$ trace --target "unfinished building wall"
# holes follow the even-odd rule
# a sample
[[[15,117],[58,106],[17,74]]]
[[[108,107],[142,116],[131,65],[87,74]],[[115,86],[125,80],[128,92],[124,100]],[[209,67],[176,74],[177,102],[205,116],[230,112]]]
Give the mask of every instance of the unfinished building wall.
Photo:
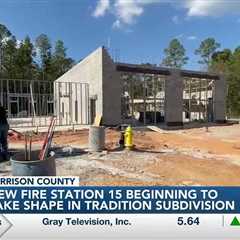
[[[213,96],[212,91],[213,93],[213,89],[214,81],[216,80],[210,79],[198,78],[186,77],[188,78],[184,78],[184,84],[183,99],[184,103],[183,122],[201,121],[202,122],[213,122],[213,99],[212,101]]]
[[[122,84],[120,80],[120,74],[116,71],[116,67],[114,63],[104,47],[100,47],[62,76],[55,82],[70,82],[85,83],[89,84],[89,105],[88,109],[89,117],[89,123],[92,123],[96,115],[101,115],[103,118],[102,123],[106,125],[115,125],[121,123],[121,102]],[[57,108],[56,110],[57,114],[63,115],[64,119],[68,116],[68,112],[72,109],[68,108],[64,109],[65,114],[61,114],[61,104],[56,104]],[[74,116],[69,116],[73,119],[80,119],[81,116],[76,117],[73,113]],[[87,106],[84,101],[78,104],[82,106]],[[72,92],[75,93],[74,84],[71,86],[73,87]],[[82,111],[82,109],[79,109],[79,115]],[[58,98],[56,94],[56,99],[58,102]],[[80,93],[82,91],[76,91]]]
[[[103,87],[103,123],[107,125],[116,125],[121,123],[121,97],[123,85],[123,81],[121,81],[120,77],[120,73],[116,71],[116,67],[110,56],[109,56],[107,52],[103,47]]]
[[[220,78],[214,82],[213,101],[214,119],[215,122],[222,123],[226,121],[226,81],[224,75],[220,75]]]
[[[79,102],[78,106],[79,110],[78,112],[79,116],[74,116],[73,119],[81,119],[81,114],[84,109],[80,109],[80,106],[87,108],[89,123],[93,121],[91,118],[91,112],[93,107],[94,109],[94,115],[103,115],[103,97],[102,84],[103,68],[102,63],[103,49],[104,48],[100,47],[85,58],[66,73],[55,81],[58,82],[68,82],[85,83],[89,84],[89,97],[88,99],[84,98]],[[81,93],[80,89],[74,89],[74,83],[72,86],[72,93]],[[61,113],[61,109],[58,108],[62,106],[56,103],[56,113],[59,114]],[[84,102],[90,99],[94,99],[94,106],[93,106],[92,102],[88,103]],[[70,111],[70,109],[64,109],[66,113]],[[64,119],[67,115],[65,113]],[[58,98],[55,100],[58,101]],[[79,87],[79,85],[76,86]]]
[[[183,78],[181,74],[180,70],[171,70],[170,73],[165,82],[165,121],[168,126],[179,126],[183,124],[182,114],[183,110]]]
[[[89,96],[89,86],[87,83],[71,82],[55,82],[54,85],[55,112],[57,116],[57,124],[60,125],[83,124],[89,124],[89,110],[88,112],[89,104],[89,100],[88,102]]]
[[[81,91],[72,84],[68,94],[63,94],[62,98],[59,94],[55,93],[55,102],[59,97],[66,102],[64,118],[74,109],[80,106],[84,106],[88,116],[83,122],[92,123],[96,115],[101,115],[103,119],[102,123],[106,125],[116,125],[121,123],[122,119],[121,111],[122,109],[122,96],[131,98],[132,107],[127,110],[131,111],[132,118],[136,112],[135,106],[138,104],[142,108],[137,110],[141,118],[141,113],[143,116],[143,123],[146,124],[152,122],[157,123],[157,116],[163,117],[167,125],[172,126],[181,126],[183,123],[183,111],[193,112],[198,113],[198,119],[203,119],[207,117],[208,109],[211,102],[211,112],[214,111],[210,118],[218,122],[225,121],[225,104],[226,86],[223,76],[219,81],[218,76],[201,72],[173,69],[157,67],[118,63],[114,63],[107,51],[104,47],[100,47],[88,56],[57,80],[56,82],[66,82],[88,84],[89,94],[82,93],[87,97],[82,100],[76,100],[74,96],[79,95]],[[192,99],[190,92],[188,98],[189,106],[185,106],[183,98],[184,92],[184,78],[193,78],[197,80],[200,89],[198,94],[196,95],[197,99]],[[128,96],[124,96],[127,92],[123,92],[124,80],[120,75],[125,71],[132,77],[130,85],[134,88],[128,92]],[[207,84],[202,84],[203,79],[210,79],[205,82],[213,82],[209,80],[215,80],[214,94],[211,96],[208,95],[209,90]],[[74,115],[68,116],[75,121],[82,118],[82,110],[79,108],[79,116]],[[61,104],[55,104],[55,112],[61,116]],[[70,97],[74,100],[70,105],[66,103]],[[201,90],[203,85],[206,85],[206,89]],[[156,83],[159,83],[159,89],[157,89]],[[150,113],[151,121],[147,118]],[[158,80],[163,77],[164,81]],[[140,98],[137,96],[141,91]],[[195,110],[191,108],[194,104]]]

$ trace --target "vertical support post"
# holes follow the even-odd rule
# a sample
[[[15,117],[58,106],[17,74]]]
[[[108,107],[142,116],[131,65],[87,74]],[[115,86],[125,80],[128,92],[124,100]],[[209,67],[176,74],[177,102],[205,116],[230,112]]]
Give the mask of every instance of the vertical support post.
[[[85,100],[86,104],[85,111],[85,119],[86,117],[84,124],[87,124],[88,123],[88,119],[89,113],[90,112],[89,109],[89,95],[88,86],[89,85],[85,84]]]
[[[131,91],[130,95],[131,101],[130,99],[131,103],[131,121],[133,125],[134,111],[134,96],[135,98],[134,93],[134,88],[135,82],[134,75],[131,74],[130,77],[130,93]]]
[[[78,86],[76,82],[75,84],[75,100],[78,104],[77,105],[77,111],[75,111],[75,121],[77,118],[76,124],[80,123],[79,122],[79,113],[81,110],[81,108],[79,112],[79,104],[80,106],[79,102],[80,103],[79,99],[79,95],[76,93],[78,93],[77,88]]]
[[[157,87],[156,80],[157,80],[159,76],[154,76],[154,73],[152,76],[153,86],[154,100],[154,123],[156,126],[157,122],[157,118],[156,114],[157,116],[156,111],[157,107],[156,106],[156,96],[157,92],[156,87]]]
[[[81,110],[81,124],[83,124],[83,109],[84,109],[83,105],[82,94],[83,96],[82,83],[79,84],[80,92],[79,90],[80,94],[80,98]]]
[[[192,81],[193,83],[192,78],[190,78],[189,81],[189,122],[193,121],[192,120],[192,113],[191,109],[192,99]]]
[[[143,80],[143,99],[144,105],[143,103],[144,107],[144,125],[146,125],[146,81],[145,76],[146,75],[142,74]]]
[[[8,110],[8,116],[12,115],[11,114],[10,107],[10,102],[9,89],[9,80],[6,80],[7,87],[6,85],[7,89],[7,100],[8,108],[7,106]]]
[[[30,91],[31,101],[33,113],[33,118],[32,118],[34,126],[35,126],[36,123],[35,118],[36,120],[36,115],[34,101],[33,93],[32,82],[30,82]]]
[[[199,89],[199,99],[198,103],[199,101],[198,106],[199,106],[198,109],[199,107],[198,111],[199,109],[198,115],[199,113],[198,120],[201,120],[201,113],[202,111],[201,110],[202,96],[201,97],[202,93],[202,79],[199,79],[199,87],[198,85]]]
[[[53,83],[53,95],[54,107],[53,105],[54,116],[58,116],[57,120],[56,118],[56,122],[58,125],[57,121],[59,120],[59,114],[57,110],[57,97],[56,84],[58,83],[54,82]]]
[[[165,82],[165,121],[166,125],[171,126],[182,126],[183,124],[183,78],[181,74],[180,70],[174,69],[175,70],[171,70],[170,74],[167,78]]]
[[[205,91],[205,107],[204,105],[205,109],[205,114],[204,112],[205,116],[205,121],[208,125],[209,120],[208,115],[209,114],[208,111],[208,103],[209,105],[208,96],[208,90],[209,82],[211,82],[207,79],[206,78]]]
[[[87,106],[87,110],[86,108],[87,113],[86,114],[88,117],[86,124],[90,124],[90,99],[89,95],[90,97],[89,93],[90,89],[89,91],[89,86],[86,82],[87,90],[87,100],[86,98]]]
[[[58,87],[58,100],[57,98],[58,102],[58,106],[59,118],[59,125],[62,125],[62,121],[61,106],[61,96],[62,98],[61,93],[61,84],[59,81],[58,85],[57,89]]]
[[[225,78],[223,74],[222,73],[219,77],[219,79],[214,81],[213,100],[214,119],[215,122],[220,123],[224,123],[226,120],[226,82]]]
[[[208,131],[209,119],[208,114],[209,116],[209,111],[208,107],[209,103],[208,98],[208,87],[210,82],[207,78],[206,80],[205,89],[205,107],[204,105],[205,109],[204,108],[205,112],[204,115],[205,115],[206,131],[207,133]]]
[[[74,102],[72,100],[72,84],[70,81],[68,84],[69,86],[68,85],[69,90],[68,88],[69,92],[68,98],[69,104],[68,103],[69,107],[68,105],[69,110],[69,120],[68,125],[74,124],[73,123],[73,109],[72,105]]]

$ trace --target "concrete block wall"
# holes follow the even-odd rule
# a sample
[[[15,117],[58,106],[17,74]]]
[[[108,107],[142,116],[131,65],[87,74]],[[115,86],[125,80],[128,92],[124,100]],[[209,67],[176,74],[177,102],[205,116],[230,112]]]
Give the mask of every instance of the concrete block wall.
[[[184,89],[183,82],[183,78],[180,70],[170,70],[171,74],[167,78],[165,82],[165,123],[169,126],[178,126],[183,124],[183,87]],[[214,122],[222,123],[226,121],[226,83],[225,79],[222,74],[219,79],[214,81],[213,100],[213,106]]]
[[[109,56],[107,52],[103,47],[103,123],[107,125],[116,125],[121,123],[121,97],[123,85],[123,83],[120,78],[120,73],[116,71],[116,67],[110,56]]]
[[[226,96],[227,92],[226,81],[224,75],[220,75],[220,79],[215,81],[214,83],[213,98],[213,102],[214,120],[215,122],[222,123],[226,121]]]
[[[178,126],[183,124],[183,115],[182,117],[183,109],[183,78],[182,78],[180,70],[171,70],[171,74],[166,78],[165,85],[165,123],[169,126]]]
[[[120,80],[120,73],[116,71],[116,67],[114,63],[109,55],[107,51],[104,47],[100,47],[92,53],[85,58],[79,63],[62,76],[55,81],[58,82],[68,82],[89,83],[89,97],[94,96],[96,99],[96,115],[103,115],[103,124],[108,125],[116,125],[121,123],[121,103],[122,83]],[[80,101],[79,106],[89,106],[84,101]],[[82,118],[81,111],[86,110],[81,108],[78,112],[79,112],[78,120]],[[75,94],[74,83],[72,91]],[[80,95],[81,91],[76,90]],[[75,115],[71,118],[76,119]],[[66,104],[66,108],[70,105]],[[88,111],[90,115],[90,107]],[[63,123],[66,119],[62,119]],[[58,113],[61,111],[57,111]]]
[[[88,83],[89,85],[89,97],[94,96],[96,97],[96,114],[99,115],[103,115],[103,93],[102,89],[103,83],[102,84],[103,74],[103,49],[104,48],[100,47],[85,58],[62,76],[55,81],[58,82],[69,82]],[[79,102],[79,107],[82,106],[88,106],[89,103],[84,103],[85,99],[84,97],[80,103]],[[78,114],[79,114],[78,118],[80,119],[82,117],[81,114],[82,109],[79,108]],[[81,93],[82,92],[78,89],[77,88],[77,93]],[[87,110],[90,115],[90,109],[87,109]],[[72,90],[75,92],[75,89]],[[74,88],[74,84],[73,87]]]

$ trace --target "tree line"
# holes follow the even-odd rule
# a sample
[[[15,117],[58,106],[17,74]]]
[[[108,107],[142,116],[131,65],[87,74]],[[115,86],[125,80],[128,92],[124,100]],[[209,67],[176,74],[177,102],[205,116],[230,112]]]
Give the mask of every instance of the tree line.
[[[57,40],[53,47],[50,40],[46,34],[40,34],[33,43],[28,35],[24,40],[18,41],[16,38],[4,24],[0,24],[0,77],[7,79],[27,79],[44,80],[53,81],[59,77],[71,68],[74,64],[74,60],[68,57],[66,52],[67,50],[64,45],[64,42],[60,40]]]
[[[176,68],[181,68],[188,63],[189,58],[186,55],[186,51],[180,40],[176,39],[171,40],[170,44],[169,44],[168,48],[164,49],[164,52],[165,56],[161,64],[163,66],[171,67]],[[201,42],[201,43],[198,49],[195,50],[195,54],[200,56],[200,61],[199,59],[198,63],[204,65],[205,68],[208,68],[211,62],[213,54],[216,53],[217,48],[220,48],[220,44],[213,38],[208,38]]]
[[[0,78],[11,79],[29,79],[53,81],[69,70],[75,63],[73,59],[67,56],[66,49],[63,41],[57,40],[53,46],[50,40],[46,34],[40,34],[33,42],[27,35],[25,39],[19,42],[16,38],[5,25],[0,24]],[[199,48],[195,50],[195,54],[200,57],[199,63],[203,65],[206,70],[219,74],[224,74],[227,80],[227,113],[232,116],[240,116],[240,47],[238,47],[234,50],[228,49],[219,50],[221,46],[214,38],[207,38],[201,42]],[[186,51],[182,43],[177,39],[173,39],[164,51],[164,58],[160,65],[168,67],[181,68],[188,63],[189,59],[186,54]]]

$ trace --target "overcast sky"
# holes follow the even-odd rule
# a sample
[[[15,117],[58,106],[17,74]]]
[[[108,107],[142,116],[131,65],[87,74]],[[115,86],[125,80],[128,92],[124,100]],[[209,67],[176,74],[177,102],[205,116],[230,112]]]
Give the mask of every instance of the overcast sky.
[[[62,39],[68,49],[68,54],[76,60],[81,59],[100,45],[110,46],[112,50],[112,54],[117,56],[118,60],[133,63],[142,63],[147,62],[159,64],[163,56],[163,50],[172,38],[179,38],[187,50],[187,54],[190,58],[189,64],[184,67],[190,69],[198,69],[201,67],[197,64],[198,58],[194,55],[194,51],[199,45],[202,40],[208,37],[213,37],[221,44],[222,48],[229,48],[233,49],[240,45],[240,0],[234,0],[123,0],[101,0],[97,1],[93,0],[0,0],[0,22],[8,27],[18,40],[23,39],[27,34],[33,39],[41,33],[46,33],[54,43],[57,39]]]

